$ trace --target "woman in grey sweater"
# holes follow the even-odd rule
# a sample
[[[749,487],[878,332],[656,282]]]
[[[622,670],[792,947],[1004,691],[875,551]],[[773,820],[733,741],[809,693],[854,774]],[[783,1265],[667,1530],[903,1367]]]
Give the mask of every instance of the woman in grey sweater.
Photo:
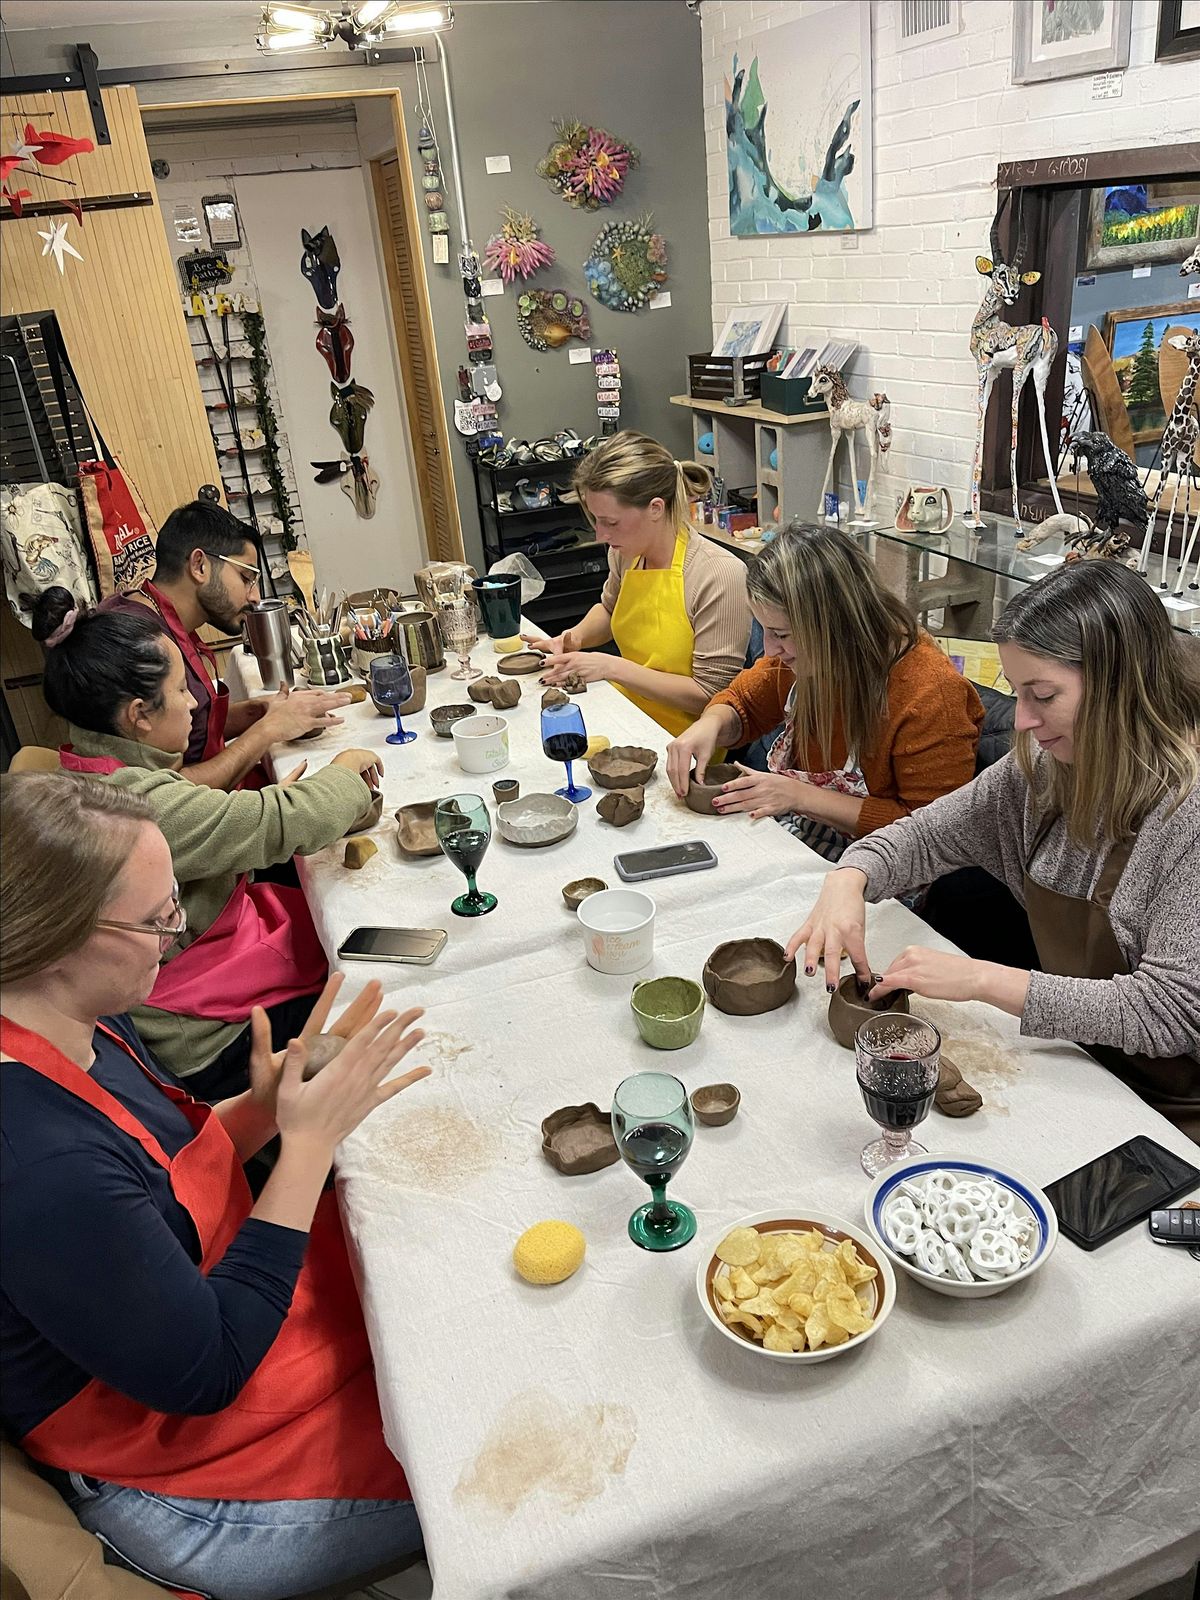
[[[992,634],[1017,701],[1015,750],[969,785],[850,846],[788,949],[805,949],[805,974],[813,976],[822,957],[831,989],[844,952],[876,998],[897,989],[946,1000],[983,1000],[1018,1017],[1027,1036],[1078,1041],[1148,1101],[1200,1143],[1200,681],[1157,596],[1138,575],[1110,561],[1069,564],[1023,591],[1007,606]],[[1043,970],[1032,972],[916,946],[903,949],[878,976],[865,949],[865,903],[901,895],[962,866],[981,866],[1005,883],[1026,908]]]

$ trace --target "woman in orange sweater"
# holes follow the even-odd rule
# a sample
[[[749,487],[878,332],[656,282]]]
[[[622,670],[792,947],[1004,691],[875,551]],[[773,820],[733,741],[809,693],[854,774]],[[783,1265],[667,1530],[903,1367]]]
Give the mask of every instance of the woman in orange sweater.
[[[714,697],[697,721],[668,747],[667,774],[677,795],[685,795],[693,761],[701,776],[719,747],[738,747],[784,725],[769,752],[766,774],[738,764],[742,775],[726,785],[714,805],[720,813],[747,812],[752,818],[772,816],[826,859],[837,860],[850,842],[971,781],[983,712],[977,692],[921,629],[910,611],[884,587],[864,550],[840,531],[793,522],[749,566],[747,588],[752,612],[763,628],[765,656]]]

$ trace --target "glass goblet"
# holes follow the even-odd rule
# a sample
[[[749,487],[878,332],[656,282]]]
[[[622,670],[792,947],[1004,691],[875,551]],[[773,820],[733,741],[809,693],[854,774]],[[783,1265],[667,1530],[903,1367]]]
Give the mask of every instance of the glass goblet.
[[[873,1178],[887,1167],[913,1156],[927,1153],[923,1146],[913,1141],[910,1131],[928,1116],[938,1084],[941,1036],[935,1025],[903,1013],[883,1013],[861,1025],[856,1036],[857,1080],[867,1111],[883,1132],[881,1138],[868,1142],[861,1154],[862,1169]]]
[[[694,1238],[697,1218],[687,1206],[666,1198],[666,1185],[685,1159],[694,1137],[694,1119],[687,1091],[678,1079],[666,1073],[641,1072],[624,1079],[615,1092],[611,1114],[614,1137],[625,1162],[650,1186],[653,1200],[635,1210],[628,1223],[629,1237],[641,1247],[653,1251],[674,1250]]]
[[[478,621],[473,600],[462,597],[440,601],[437,615],[440,629],[445,646],[459,657],[459,668],[449,675],[456,680],[471,680],[482,676],[481,669],[472,667],[469,651],[478,643]]]
[[[592,795],[591,788],[574,784],[571,763],[585,754],[588,742],[582,713],[574,702],[548,708],[541,712],[541,733],[544,753],[551,759],[565,762],[567,772],[567,786],[554,791],[558,796],[563,797],[575,804],[580,804]]]
[[[473,794],[458,794],[440,799],[435,808],[435,830],[442,852],[467,876],[468,892],[452,900],[451,909],[458,916],[474,917],[486,914],[498,906],[497,896],[477,890],[476,875],[491,838],[491,820],[483,798]]]
[[[371,697],[382,704],[392,706],[396,721],[396,731],[386,736],[388,744],[406,744],[418,738],[417,732],[403,728],[399,707],[412,698],[413,690],[411,671],[406,658],[400,654],[380,654],[373,657],[370,666]]]

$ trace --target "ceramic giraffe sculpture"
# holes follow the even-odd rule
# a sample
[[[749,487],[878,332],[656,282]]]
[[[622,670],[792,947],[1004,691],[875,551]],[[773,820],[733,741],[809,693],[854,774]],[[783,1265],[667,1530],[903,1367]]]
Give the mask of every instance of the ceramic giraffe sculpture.
[[[1138,572],[1146,573],[1153,541],[1156,515],[1166,488],[1168,476],[1173,473],[1175,480],[1165,529],[1159,587],[1165,591],[1172,526],[1181,486],[1186,474],[1187,483],[1183,513],[1183,527],[1185,538],[1192,505],[1192,491],[1196,473],[1194,453],[1200,434],[1200,420],[1195,411],[1195,394],[1200,375],[1200,332],[1171,336],[1169,344],[1189,355],[1189,363],[1162,434],[1159,482],[1150,503],[1146,530],[1137,565]]]
[[[1057,513],[1063,510],[1051,459],[1045,411],[1045,392],[1050,369],[1058,348],[1058,338],[1044,317],[1039,324],[1009,325],[1001,320],[1002,308],[1014,304],[1022,288],[1040,281],[1041,273],[1020,271],[1025,248],[1024,229],[1020,233],[1011,266],[1000,259],[999,224],[1006,196],[991,225],[991,257],[977,256],[976,271],[990,281],[972,325],[970,347],[978,371],[978,425],[972,468],[969,511],[963,520],[968,527],[983,527],[979,513],[981,465],[985,423],[992,387],[1000,369],[1012,370],[1012,396],[1010,462],[1014,519],[1020,529],[1016,460],[1020,398],[1027,380],[1032,377],[1037,397],[1038,416],[1045,463]]]
[[[1177,597],[1182,594],[1189,564],[1200,533],[1200,508],[1193,519],[1190,536],[1187,536],[1186,511],[1184,517],[1183,532],[1185,539],[1173,593]],[[1197,246],[1180,266],[1180,275],[1185,276],[1200,276],[1200,240]],[[1200,589],[1200,562],[1198,562],[1196,573],[1189,587],[1193,589]],[[1193,351],[1192,365],[1196,359]]]
[[[824,398],[829,414],[832,438],[827,470],[818,501],[817,516],[823,516],[825,495],[833,480],[838,446],[844,436],[848,449],[858,519],[867,519],[872,499],[873,479],[878,457],[891,446],[890,404],[886,394],[874,394],[867,400],[852,399],[838,369],[830,366],[818,366],[810,383],[809,398]],[[864,497],[859,499],[857,465],[853,434],[859,430],[864,432],[869,454],[869,469]]]

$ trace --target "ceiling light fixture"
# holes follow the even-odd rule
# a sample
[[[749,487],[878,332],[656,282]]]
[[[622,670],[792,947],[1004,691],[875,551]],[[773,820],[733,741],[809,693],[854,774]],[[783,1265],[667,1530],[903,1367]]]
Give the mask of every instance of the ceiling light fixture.
[[[263,32],[257,39],[258,48],[264,52],[326,48],[336,40],[341,40],[350,50],[358,50],[378,43],[391,35],[445,31],[453,25],[453,11],[451,5],[423,6],[396,0],[344,0],[339,8],[309,6],[297,4],[265,4],[262,11]]]

